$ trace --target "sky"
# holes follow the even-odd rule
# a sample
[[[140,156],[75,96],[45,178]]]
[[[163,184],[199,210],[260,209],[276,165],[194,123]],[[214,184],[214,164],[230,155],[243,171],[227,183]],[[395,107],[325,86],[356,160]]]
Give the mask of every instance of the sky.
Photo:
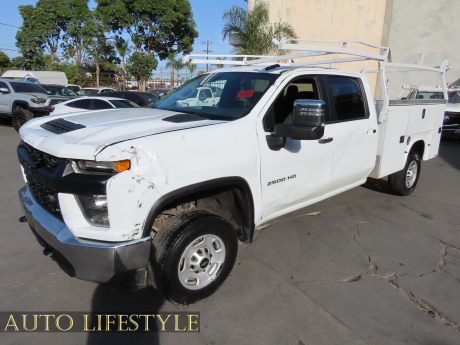
[[[213,52],[209,54],[230,54],[232,49],[230,45],[222,40],[221,31],[223,24],[222,19],[222,13],[232,5],[237,5],[247,9],[247,2],[243,0],[221,0],[217,1],[209,0],[190,0],[196,24],[196,28],[199,33],[199,37],[195,41],[193,54],[203,54],[207,46],[201,43],[208,40],[212,41],[210,48]],[[17,6],[31,4],[35,5],[36,1],[17,0],[11,1],[1,0],[2,4],[0,8],[0,49],[6,53],[11,58],[19,55],[15,42],[15,36],[18,29],[22,23],[22,18],[19,13]],[[164,67],[166,61],[159,61],[159,67]],[[91,8],[95,7],[95,3],[90,1],[89,6]],[[199,65],[198,69],[204,69],[205,65]]]

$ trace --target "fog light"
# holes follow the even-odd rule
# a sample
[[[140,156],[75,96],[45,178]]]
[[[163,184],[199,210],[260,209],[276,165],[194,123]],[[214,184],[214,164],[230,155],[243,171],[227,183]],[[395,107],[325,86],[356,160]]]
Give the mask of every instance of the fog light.
[[[107,200],[106,195],[76,195],[77,201],[87,221],[91,224],[96,226],[105,227],[109,227],[110,225],[108,213]]]

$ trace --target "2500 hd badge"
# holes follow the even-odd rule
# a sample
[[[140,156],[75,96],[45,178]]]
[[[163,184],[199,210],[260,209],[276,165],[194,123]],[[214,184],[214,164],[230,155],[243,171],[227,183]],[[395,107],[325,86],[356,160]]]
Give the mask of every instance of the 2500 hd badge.
[[[286,179],[288,180],[296,178],[296,174],[289,176],[286,178],[286,177],[279,179],[268,182],[267,186],[273,185],[279,183],[286,181]]]

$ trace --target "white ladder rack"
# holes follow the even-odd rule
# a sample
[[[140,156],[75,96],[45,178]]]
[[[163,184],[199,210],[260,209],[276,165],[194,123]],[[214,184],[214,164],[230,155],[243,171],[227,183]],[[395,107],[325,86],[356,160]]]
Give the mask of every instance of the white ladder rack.
[[[364,66],[360,68],[359,73],[379,73],[381,87],[383,91],[383,97],[384,105],[378,119],[381,122],[385,120],[389,102],[386,73],[395,72],[426,71],[440,73],[444,96],[446,100],[448,96],[445,78],[445,73],[449,69],[448,60],[444,60],[440,66],[431,67],[422,65],[424,54],[420,54],[419,59],[412,64],[392,62],[390,48],[376,45],[371,43],[359,40],[338,40],[307,38],[300,38],[286,37],[279,40],[273,39],[272,44],[277,47],[278,51],[298,51],[277,56],[257,55],[217,55],[191,54],[184,56],[183,63],[243,66],[269,66],[275,64],[282,66],[299,67],[308,67],[328,64],[331,69],[337,63],[343,63],[374,60],[378,62],[378,69],[365,71]],[[326,55],[345,55],[345,56],[301,62],[294,62],[294,59],[309,57],[328,56]],[[371,53],[363,49],[368,48],[378,49],[379,53]],[[350,49],[349,44],[354,44],[357,49]],[[216,58],[230,58],[233,60],[220,60]],[[311,44],[301,44],[301,42],[308,42]],[[341,43],[341,48],[336,45]]]

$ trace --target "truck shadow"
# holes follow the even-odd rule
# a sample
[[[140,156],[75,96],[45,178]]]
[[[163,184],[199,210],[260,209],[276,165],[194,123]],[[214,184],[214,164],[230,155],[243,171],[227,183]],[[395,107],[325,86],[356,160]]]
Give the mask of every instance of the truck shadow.
[[[385,194],[391,194],[388,187],[388,183],[386,179],[382,179],[368,178],[366,182],[366,183],[360,186],[376,192],[379,192]]]
[[[438,156],[440,158],[453,167],[460,170],[460,140],[455,138],[451,138],[447,137],[448,138],[442,138],[441,141],[440,148]]]
[[[165,301],[161,294],[150,286],[137,291],[133,291],[126,287],[118,285],[105,285],[101,284],[96,289],[92,298],[92,312],[99,312],[105,314],[109,313],[118,314],[156,314]],[[114,345],[119,344],[159,344],[159,334],[156,326],[153,322],[148,324],[152,332],[141,331],[137,332],[88,332],[87,345],[108,344]]]
[[[11,118],[1,117],[0,118],[0,126],[8,127],[12,127]]]

